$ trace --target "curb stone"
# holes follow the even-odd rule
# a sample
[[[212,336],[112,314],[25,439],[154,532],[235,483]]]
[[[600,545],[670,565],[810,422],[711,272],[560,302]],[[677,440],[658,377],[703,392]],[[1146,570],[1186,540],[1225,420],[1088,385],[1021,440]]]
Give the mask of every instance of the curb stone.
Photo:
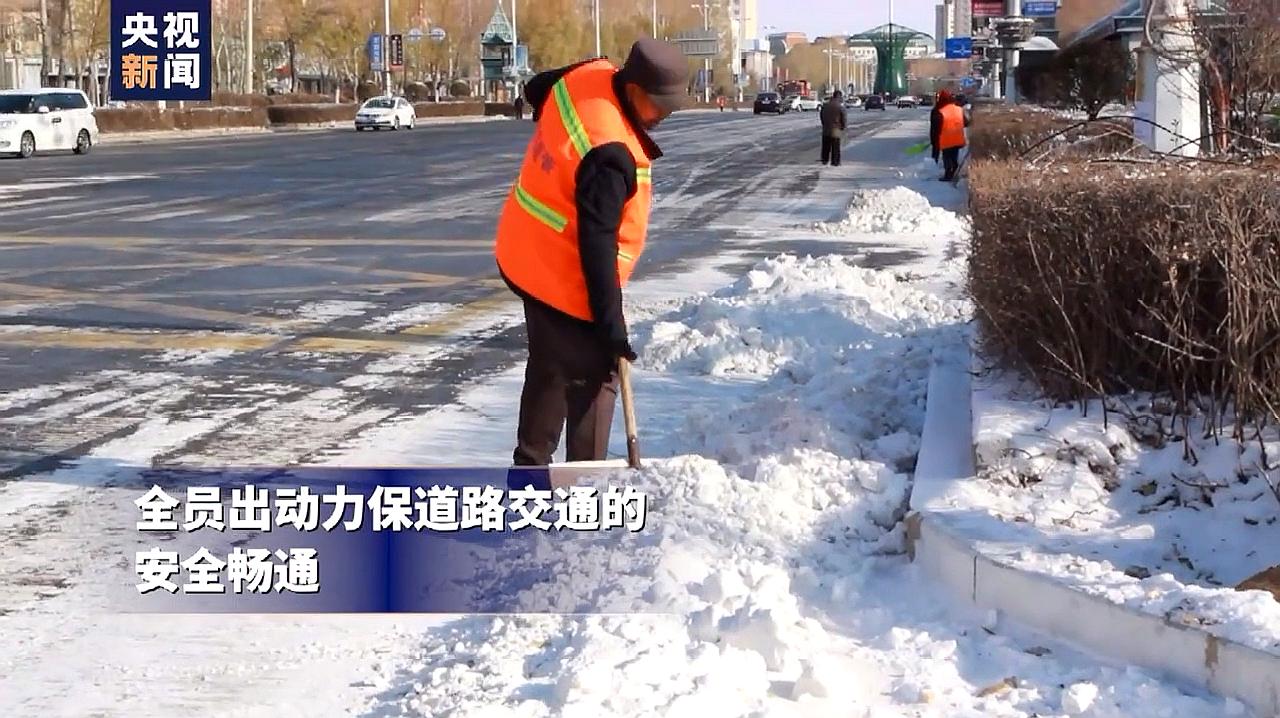
[[[1100,657],[1164,674],[1203,690],[1242,702],[1260,718],[1280,718],[1280,657],[1215,635],[1196,627],[1182,625],[1061,584],[1050,577],[1011,567],[981,553],[957,530],[947,525],[946,513],[930,510],[930,504],[956,482],[970,480],[976,475],[973,447],[970,354],[967,348],[936,358],[928,382],[925,421],[906,525],[909,557],[930,577],[940,583],[953,597],[981,610],[995,610],[999,624],[1010,620],[1080,647]]]

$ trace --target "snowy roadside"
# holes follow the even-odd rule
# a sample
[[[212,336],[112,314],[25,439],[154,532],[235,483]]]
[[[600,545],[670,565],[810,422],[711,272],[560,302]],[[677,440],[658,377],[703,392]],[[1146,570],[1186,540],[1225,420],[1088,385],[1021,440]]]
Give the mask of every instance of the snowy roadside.
[[[605,588],[591,599],[548,585],[547,601],[577,600],[584,612],[609,607],[622,615],[486,617],[164,617],[94,616],[78,595],[64,594],[42,601],[38,614],[0,616],[0,700],[12,715],[173,715],[197,709],[208,715],[515,716],[1090,716],[1096,718],[1242,715],[1238,705],[1183,692],[1139,671],[1110,667],[1043,638],[1012,632],[944,602],[903,556],[903,516],[923,417],[926,380],[933,355],[964,339],[967,308],[954,291],[962,276],[960,221],[932,206],[961,202],[955,191],[924,176],[866,168],[864,193],[843,222],[813,226],[803,207],[773,208],[773,218],[795,208],[808,228],[764,223],[759,242],[779,233],[817,257],[787,256],[764,260],[743,276],[727,276],[720,264],[741,258],[727,255],[684,274],[640,283],[628,295],[642,357],[636,382],[648,467],[633,482],[652,494],[652,533],[601,536],[575,566]],[[510,450],[511,407],[522,377],[518,368],[470,387],[454,405],[393,424],[367,418],[365,432],[326,464],[485,463]],[[157,422],[139,437],[105,446],[59,478],[74,486],[109,467],[140,461],[235,418],[216,416],[183,426]],[[82,510],[76,525],[56,528],[33,563],[64,555],[90,575],[96,561],[120,560],[106,545],[95,555],[76,554],[80,534],[110,531]],[[308,411],[329,422],[350,421],[334,392],[308,398]],[[829,180],[836,187],[863,170],[852,164]],[[62,500],[68,510],[89,500],[69,489]],[[325,317],[350,308],[325,304],[309,311]],[[10,486],[4,493],[12,509],[25,493]],[[754,238],[745,232],[737,249],[749,257]]]
[[[422,668],[406,677],[387,673],[385,715],[424,716],[1089,716],[1243,716],[1239,703],[1189,696],[1139,671],[1113,668],[1032,635],[995,634],[990,620],[950,608],[903,557],[902,518],[923,416],[925,384],[933,355],[964,339],[967,308],[957,299],[959,219],[924,200],[947,192],[907,177],[909,188],[884,187],[863,193],[845,221],[792,231],[795,241],[896,245],[913,256],[895,268],[869,269],[838,255],[768,259],[727,287],[687,302],[638,326],[641,357],[636,381],[646,454],[656,457],[634,482],[653,496],[653,535],[602,539],[565,573],[606,588],[589,601],[565,589],[547,588],[546,602],[584,611],[605,607],[627,615],[471,618],[441,629],[420,642],[410,661]],[[435,453],[421,444],[450,440],[458,450],[504,440],[510,429],[500,410],[520,386],[520,373],[516,370],[467,394],[456,411],[376,439],[344,459],[358,465],[380,447],[398,446],[390,461],[410,460]],[[896,220],[890,227],[876,223],[889,212]]]
[[[974,386],[974,429],[978,479],[958,484],[934,502],[934,512],[973,541],[981,552],[1020,569],[1045,575],[1085,593],[1280,656],[1280,603],[1263,590],[1239,591],[1234,587],[1280,562],[1280,494],[1264,465],[1280,451],[1280,436],[1274,428],[1243,444],[1229,438],[1208,438],[1203,419],[1192,420],[1188,442],[1174,437],[1173,416],[1161,400],[1135,395],[1085,407],[1053,406],[1011,373],[993,372]]]

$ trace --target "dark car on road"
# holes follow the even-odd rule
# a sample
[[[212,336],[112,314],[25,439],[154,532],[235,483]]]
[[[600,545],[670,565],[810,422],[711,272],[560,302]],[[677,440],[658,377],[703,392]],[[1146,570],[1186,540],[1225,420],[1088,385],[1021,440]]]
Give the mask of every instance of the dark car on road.
[[[864,111],[877,110],[886,111],[886,104],[884,98],[878,95],[869,95],[863,105]]]
[[[760,93],[756,98],[754,104],[754,114],[770,113],[781,114],[785,111],[782,101],[778,94],[769,92],[770,93]]]

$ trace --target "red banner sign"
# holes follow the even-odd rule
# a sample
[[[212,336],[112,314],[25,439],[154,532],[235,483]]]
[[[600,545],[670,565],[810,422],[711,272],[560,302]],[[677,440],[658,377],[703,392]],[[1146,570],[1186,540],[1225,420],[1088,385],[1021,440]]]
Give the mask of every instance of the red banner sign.
[[[1000,17],[1005,15],[1005,4],[1004,0],[972,0],[972,15],[975,17]]]

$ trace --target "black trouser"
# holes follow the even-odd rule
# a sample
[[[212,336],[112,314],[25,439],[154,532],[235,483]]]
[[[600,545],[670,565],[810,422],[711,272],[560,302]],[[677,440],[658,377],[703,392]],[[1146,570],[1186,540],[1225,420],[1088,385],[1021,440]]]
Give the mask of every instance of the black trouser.
[[[838,137],[831,137],[824,134],[822,145],[822,153],[821,160],[823,164],[830,164],[836,166],[841,165],[841,152],[842,138]]]
[[[955,147],[942,150],[941,154],[944,168],[944,179],[949,180],[954,179],[956,173],[959,168],[959,157],[962,147]]]
[[[524,306],[529,353],[520,405],[514,464],[518,466],[544,466],[551,463],[567,421],[567,461],[605,460],[618,387],[615,365],[604,342],[600,340],[592,326],[533,300],[525,299]]]

